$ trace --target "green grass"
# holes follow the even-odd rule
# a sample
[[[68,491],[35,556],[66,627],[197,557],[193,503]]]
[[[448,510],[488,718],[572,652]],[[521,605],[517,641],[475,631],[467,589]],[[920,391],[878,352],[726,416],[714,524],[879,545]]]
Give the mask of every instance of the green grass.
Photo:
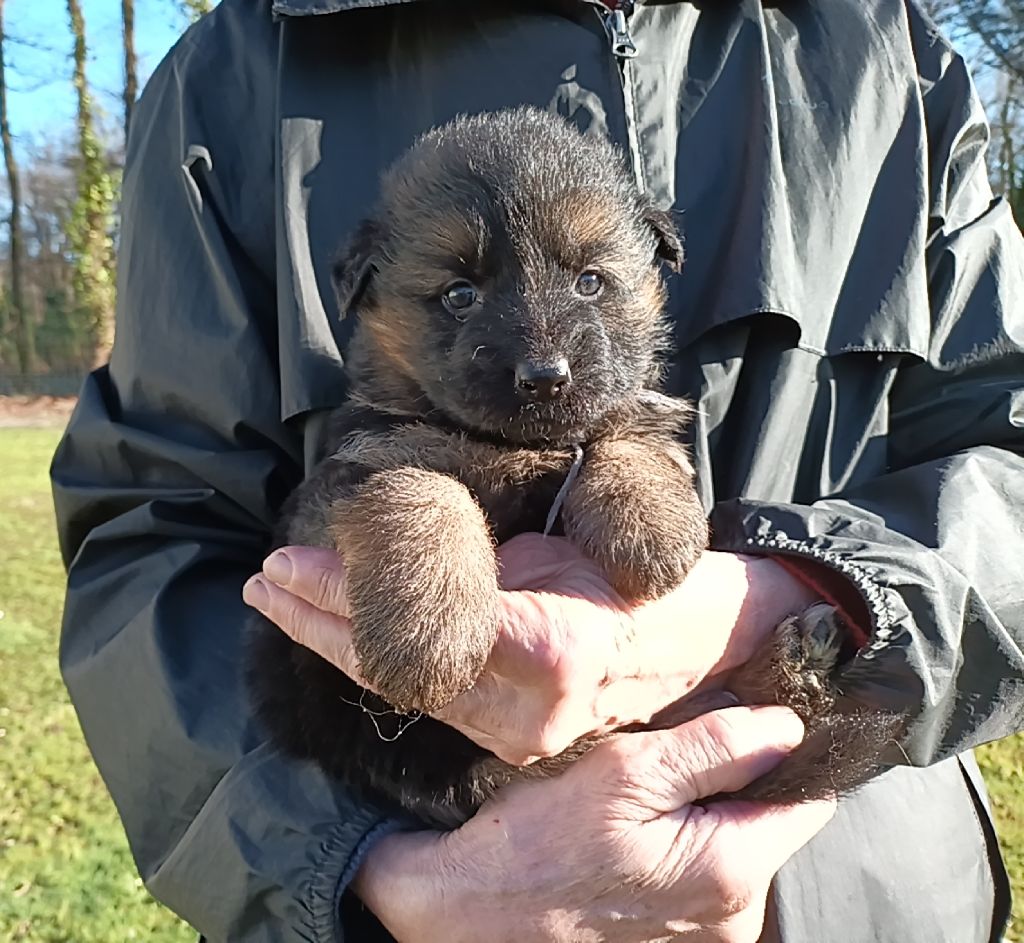
[[[60,434],[54,429],[0,429],[0,521],[4,538],[0,546],[0,762],[0,940],[39,943],[119,943],[133,939],[163,943],[195,943],[196,934],[148,895],[135,871],[116,813],[86,748],[57,669],[57,639],[62,600],[63,576],[56,543],[46,468]]]
[[[51,429],[0,429],[0,521],[5,539],[0,544],[0,758],[0,940],[39,943],[118,943],[132,939],[165,943],[194,943],[195,932],[150,898],[136,874],[114,808],[91,761],[57,670],[57,643],[63,576],[57,551],[46,470],[59,433]],[[1016,737],[978,751],[989,786],[1016,895],[1015,927],[1006,943],[1024,943],[1024,809],[1024,737]]]
[[[1013,890],[1014,902],[1012,922],[1004,938],[1005,943],[1024,943],[1024,735],[1019,735],[977,750],[977,758],[987,783],[999,833],[1004,858]]]

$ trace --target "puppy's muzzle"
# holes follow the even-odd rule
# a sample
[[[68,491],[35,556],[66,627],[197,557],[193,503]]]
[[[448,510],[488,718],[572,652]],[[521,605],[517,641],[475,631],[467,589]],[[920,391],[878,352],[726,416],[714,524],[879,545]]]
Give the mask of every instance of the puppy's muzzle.
[[[562,396],[571,384],[572,380],[568,362],[564,357],[553,362],[541,363],[530,361],[522,361],[517,364],[515,370],[515,390],[519,397],[528,402],[551,402]]]

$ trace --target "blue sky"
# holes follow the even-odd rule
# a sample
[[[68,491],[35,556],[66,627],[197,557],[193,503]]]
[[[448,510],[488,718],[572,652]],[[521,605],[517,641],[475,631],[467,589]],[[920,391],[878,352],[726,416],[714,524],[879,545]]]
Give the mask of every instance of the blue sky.
[[[71,131],[76,101],[70,84],[72,43],[65,0],[6,0],[4,20],[9,39],[6,49],[10,89],[9,119],[19,150],[47,137],[59,137]],[[123,54],[121,44],[121,0],[82,0],[89,47],[88,77],[97,105],[105,113],[104,126],[117,130],[122,120]],[[176,0],[136,0],[135,29],[140,81],[145,80],[188,23]]]

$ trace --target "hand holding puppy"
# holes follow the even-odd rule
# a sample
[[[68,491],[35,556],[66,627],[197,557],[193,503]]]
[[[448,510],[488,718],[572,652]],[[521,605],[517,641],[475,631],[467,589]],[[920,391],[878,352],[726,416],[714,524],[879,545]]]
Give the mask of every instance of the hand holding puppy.
[[[706,715],[675,729],[621,736],[598,746],[556,779],[511,784],[455,832],[444,835],[434,832],[390,835],[374,847],[356,878],[354,890],[397,939],[407,943],[533,940],[539,943],[643,943],[686,939],[695,943],[753,943],[761,935],[769,883],[780,866],[830,819],[836,803],[827,800],[784,808],[734,801],[703,808],[692,803],[707,795],[738,789],[771,768],[802,736],[802,724],[787,708],[735,708]]]
[[[747,661],[785,616],[813,602],[812,593],[772,560],[706,551],[682,585],[658,601],[631,607],[612,589],[597,567],[564,539],[525,533],[500,547],[502,587],[499,638],[476,685],[435,715],[508,763],[524,764],[559,752],[583,736],[605,733],[627,723],[642,722],[705,682]],[[289,635],[362,683],[348,619],[344,566],[335,552],[305,547],[289,547],[275,553],[246,589],[246,597]]]
[[[625,943],[681,939],[712,943],[751,943],[760,935],[768,886],[779,866],[831,818],[835,802],[808,803],[785,808],[726,801],[704,809],[691,804],[700,798],[740,788],[760,776],[800,741],[804,728],[791,711],[773,707],[717,711],[670,730],[619,736],[599,745],[555,779],[509,785],[454,833],[392,834],[373,848],[357,877],[353,888],[397,939],[417,943],[523,939],[558,941],[602,940]],[[503,614],[498,642],[478,683],[438,716],[505,760],[520,763],[555,754],[580,737],[646,718],[702,683],[746,661],[788,611],[807,605],[807,590],[771,560],[707,552],[681,587],[661,600],[631,608],[614,592],[596,567],[564,540],[523,534],[500,548]],[[316,651],[358,681],[359,667],[352,644],[343,564],[333,551],[290,546],[272,556],[245,595],[298,642]]]

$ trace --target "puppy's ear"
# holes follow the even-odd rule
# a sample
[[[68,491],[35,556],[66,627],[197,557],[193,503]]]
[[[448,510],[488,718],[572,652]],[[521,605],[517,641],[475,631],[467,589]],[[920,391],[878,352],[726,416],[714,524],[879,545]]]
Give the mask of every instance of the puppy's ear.
[[[684,250],[682,240],[669,212],[660,209],[650,202],[645,202],[643,208],[643,220],[653,231],[658,241],[657,250],[657,257],[665,262],[673,271],[677,272],[681,270],[684,259]]]
[[[365,293],[374,273],[382,238],[381,226],[373,218],[362,222],[335,259],[331,272],[340,317],[344,319]]]

